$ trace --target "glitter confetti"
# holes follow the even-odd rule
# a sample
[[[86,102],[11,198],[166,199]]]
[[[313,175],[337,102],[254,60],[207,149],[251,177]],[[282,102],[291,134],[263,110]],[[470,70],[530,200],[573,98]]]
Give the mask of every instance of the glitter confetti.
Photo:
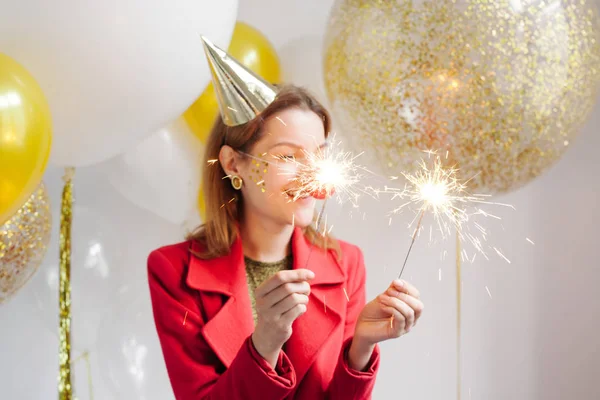
[[[596,100],[600,71],[600,31],[593,3],[588,0],[566,0],[559,2],[525,2],[469,0],[446,1],[432,0],[419,1],[337,0],[331,10],[324,46],[324,80],[332,111],[348,139],[354,147],[366,151],[367,165],[377,165],[385,175],[399,175],[400,171],[412,172],[417,168],[421,151],[432,148],[452,151],[444,164],[457,166],[461,179],[469,178],[469,190],[487,194],[500,193],[516,189],[541,174],[563,154],[587,118]]]
[[[252,167],[251,173],[249,177],[261,190],[261,192],[266,193],[266,188],[265,181],[264,177],[268,170],[269,162],[265,160],[259,159],[261,158],[251,157]]]
[[[28,282],[38,269],[46,253],[50,238],[52,221],[48,194],[43,182],[18,211],[0,227],[0,303],[6,301]]]

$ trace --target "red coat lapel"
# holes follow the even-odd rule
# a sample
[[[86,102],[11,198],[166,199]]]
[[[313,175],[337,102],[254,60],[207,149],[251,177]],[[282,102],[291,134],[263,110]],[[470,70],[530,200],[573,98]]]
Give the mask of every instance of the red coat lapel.
[[[347,300],[343,290],[343,285],[345,278],[343,271],[334,251],[326,251],[316,246],[312,245],[299,228],[297,228],[292,239],[292,249],[294,256],[293,269],[300,269],[306,268],[315,272],[315,277],[311,283],[311,293],[306,312],[293,323],[293,333],[285,346],[287,354],[295,368],[297,381],[300,382],[314,361],[319,350],[330,337],[335,328],[345,319],[341,316],[345,314]]]
[[[202,308],[207,311],[208,320],[202,332],[207,342],[226,367],[230,365],[245,340],[254,330],[250,300],[246,279],[242,243],[238,237],[228,255],[210,260],[201,260],[192,256],[186,283],[201,292]],[[311,296],[306,313],[295,321],[292,336],[286,344],[286,352],[295,368],[297,380],[300,381],[316,358],[317,352],[331,335],[332,331],[342,322],[347,300],[343,291],[344,273],[333,251],[325,251],[314,246],[308,241],[300,228],[295,228],[292,240],[293,269],[307,268],[315,272],[315,278],[311,283]],[[192,244],[192,250],[198,250],[198,244]]]
[[[202,307],[208,320],[202,332],[207,342],[225,366],[229,367],[245,340],[254,330],[250,299],[246,279],[242,245],[241,240],[237,239],[234,243],[228,255],[209,260],[200,260],[192,255],[187,278],[187,285],[200,291]],[[199,244],[193,243],[192,250],[199,250]]]

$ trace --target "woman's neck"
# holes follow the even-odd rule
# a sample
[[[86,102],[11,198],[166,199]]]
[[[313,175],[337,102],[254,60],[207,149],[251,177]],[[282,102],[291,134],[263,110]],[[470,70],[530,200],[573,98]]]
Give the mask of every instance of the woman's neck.
[[[269,262],[275,262],[281,260],[290,254],[290,243],[293,230],[293,226],[289,225],[281,225],[261,218],[254,213],[245,213],[245,217],[240,225],[240,233],[243,247],[244,255],[256,261]]]

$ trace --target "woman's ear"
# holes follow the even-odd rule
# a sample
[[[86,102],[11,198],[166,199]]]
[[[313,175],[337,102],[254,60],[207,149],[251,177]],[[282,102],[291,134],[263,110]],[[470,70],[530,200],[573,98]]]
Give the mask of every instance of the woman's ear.
[[[226,175],[240,175],[239,166],[239,155],[231,146],[225,145],[221,147],[219,154],[219,160],[220,164]]]

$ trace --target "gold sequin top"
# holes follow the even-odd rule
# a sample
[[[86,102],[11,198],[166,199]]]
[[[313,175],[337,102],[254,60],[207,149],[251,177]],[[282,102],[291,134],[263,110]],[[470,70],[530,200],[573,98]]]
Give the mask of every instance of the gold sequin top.
[[[287,270],[292,268],[292,256],[290,255],[282,260],[275,262],[261,262],[244,257],[246,269],[246,275],[251,302],[255,326],[257,321],[256,305],[254,293],[257,287],[274,275],[276,273],[283,270]]]

